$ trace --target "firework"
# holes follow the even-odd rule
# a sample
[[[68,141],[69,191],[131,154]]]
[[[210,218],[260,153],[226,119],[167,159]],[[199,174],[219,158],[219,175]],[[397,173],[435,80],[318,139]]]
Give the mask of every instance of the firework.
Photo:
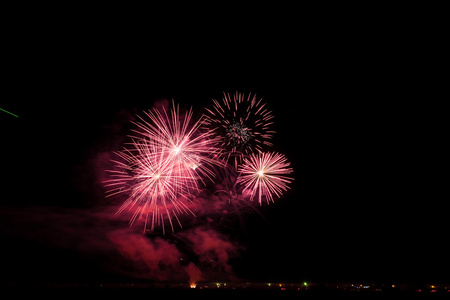
[[[244,155],[249,155],[255,150],[261,151],[264,144],[265,145],[273,146],[269,141],[272,137],[274,131],[269,130],[272,123],[273,116],[264,103],[254,95],[249,94],[247,97],[242,93],[236,92],[232,97],[227,92],[223,94],[222,102],[213,99],[214,105],[212,109],[207,109],[205,125],[209,128],[213,129],[215,133],[221,140],[221,145],[228,157],[232,156],[237,158],[235,161],[235,165],[241,161]]]
[[[273,201],[274,196],[279,197],[290,187],[288,186],[293,179],[286,175],[292,173],[293,169],[289,167],[290,164],[287,160],[284,155],[274,152],[262,153],[264,152],[259,152],[256,154],[251,154],[248,158],[244,158],[243,164],[239,168],[240,174],[236,182],[243,186],[243,195],[249,195],[251,201],[257,196],[259,203],[261,205],[264,198],[269,204],[269,201]]]
[[[177,214],[187,212],[193,214],[188,205],[198,191],[199,182],[203,182],[204,178],[214,179],[213,166],[222,165],[222,161],[218,159],[221,150],[217,147],[217,138],[212,137],[210,132],[200,130],[203,120],[193,121],[191,110],[181,116],[179,107],[174,104],[169,114],[165,109],[161,111],[154,109],[145,113],[144,117],[139,117],[139,121],[133,123],[137,126],[127,148],[117,153],[120,159],[115,160],[116,170],[110,170],[112,179],[105,181],[105,185],[110,188],[107,195],[126,194],[128,197],[118,211],[120,213],[127,208],[134,211],[130,221],[130,225],[139,217],[143,217],[145,221],[144,230],[150,220],[152,232],[155,226],[161,224],[164,232],[164,220],[167,219],[173,231],[173,218],[181,225]]]
[[[140,121],[134,123],[138,129],[133,131],[139,135],[133,138],[155,146],[160,150],[155,153],[163,152],[165,157],[169,160],[171,166],[175,169],[185,171],[194,179],[198,179],[202,180],[202,176],[212,180],[214,176],[213,166],[223,164],[219,158],[221,150],[218,146],[219,138],[213,136],[212,131],[204,130],[200,130],[205,120],[202,118],[194,123],[192,117],[193,113],[191,108],[184,116],[180,114],[179,106],[175,106],[173,102],[173,107],[169,115],[165,109],[161,112],[155,109],[152,111],[145,112],[145,116],[150,120],[148,121],[139,116]]]

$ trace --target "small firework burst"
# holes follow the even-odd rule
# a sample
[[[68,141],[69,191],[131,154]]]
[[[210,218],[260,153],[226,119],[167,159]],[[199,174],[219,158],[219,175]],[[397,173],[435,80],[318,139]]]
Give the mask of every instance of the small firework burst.
[[[274,152],[266,152],[268,153],[259,152],[259,153],[250,155],[248,158],[244,158],[243,164],[239,168],[240,174],[236,182],[243,186],[243,194],[249,196],[251,201],[256,197],[261,205],[264,198],[269,204],[269,201],[273,201],[274,196],[279,197],[286,191],[289,189],[289,185],[293,179],[286,175],[292,173],[293,169],[289,167],[290,164],[284,155]]]
[[[242,93],[237,92],[232,96],[225,92],[221,101],[213,99],[214,105],[212,109],[207,109],[205,125],[214,131],[217,136],[221,139],[221,145],[228,157],[232,156],[237,157],[236,164],[244,155],[248,155],[257,150],[261,152],[263,145],[273,146],[269,141],[272,137],[274,132],[270,130],[273,117],[270,110],[266,108],[266,104],[256,97],[256,95],[250,95],[246,96]]]
[[[143,217],[145,222],[144,231],[146,230],[147,222],[151,220],[151,230],[153,231],[156,225],[161,224],[164,232],[164,219],[168,220],[173,232],[173,223],[171,219],[175,218],[181,227],[177,214],[187,212],[193,213],[188,207],[189,202],[198,191],[198,182],[206,178],[213,179],[214,175],[213,166],[222,166],[222,161],[218,159],[221,150],[217,147],[217,138],[214,138],[210,132],[201,131],[202,120],[192,121],[192,109],[184,115],[180,114],[179,107],[174,104],[169,115],[165,109],[161,112],[155,109],[145,113],[145,117],[139,117],[139,121],[134,123],[137,128],[129,147],[117,153],[120,160],[115,160],[116,170],[110,171],[112,179],[105,181],[105,185],[110,188],[108,196],[125,193],[128,197],[118,211],[118,214],[127,208],[134,211],[130,224],[134,222],[137,217]]]

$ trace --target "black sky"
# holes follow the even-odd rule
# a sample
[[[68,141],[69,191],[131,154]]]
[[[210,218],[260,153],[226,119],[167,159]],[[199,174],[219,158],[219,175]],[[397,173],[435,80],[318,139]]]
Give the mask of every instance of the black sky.
[[[260,208],[267,221],[256,214],[246,215],[243,228],[237,228],[235,234],[248,247],[233,265],[236,275],[252,280],[333,280],[337,279],[418,280],[448,279],[448,246],[444,235],[448,230],[448,214],[438,208],[442,200],[438,187],[443,181],[434,169],[430,149],[435,137],[430,132],[442,122],[439,110],[429,105],[415,76],[420,68],[409,48],[409,38],[401,27],[383,28],[372,22],[362,24],[360,20],[343,25],[291,18],[273,27],[271,18],[265,16],[233,28],[221,27],[211,31],[201,30],[202,26],[161,31],[156,28],[136,30],[141,24],[127,26],[74,22],[60,26],[61,20],[38,23],[42,26],[17,25],[11,35],[4,93],[0,107],[17,114],[18,118],[0,112],[2,164],[1,206],[6,208],[55,207],[65,209],[90,209],[106,204],[90,164],[97,153],[117,147],[120,135],[127,132],[127,117],[151,107],[156,100],[171,99],[197,111],[210,104],[212,98],[220,98],[223,91],[253,92],[266,100],[275,117],[274,150],[284,153],[293,164],[295,181],[286,196],[272,205]],[[15,259],[14,253],[24,254],[16,248],[27,246],[31,254],[43,252],[43,248],[18,237],[21,242],[10,244],[5,251]],[[72,258],[78,255],[53,249],[51,257]],[[15,240],[3,232],[12,224],[6,223],[1,231],[6,241]],[[75,272],[81,272],[80,267],[70,264]],[[46,255],[50,265],[59,264]],[[100,275],[105,270],[93,270]]]

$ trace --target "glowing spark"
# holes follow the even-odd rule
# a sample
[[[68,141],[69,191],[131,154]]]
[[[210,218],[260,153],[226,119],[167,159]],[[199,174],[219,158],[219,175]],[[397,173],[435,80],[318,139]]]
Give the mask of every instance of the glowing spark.
[[[173,150],[173,151],[175,154],[175,155],[179,153],[180,151],[180,147],[175,147]]]

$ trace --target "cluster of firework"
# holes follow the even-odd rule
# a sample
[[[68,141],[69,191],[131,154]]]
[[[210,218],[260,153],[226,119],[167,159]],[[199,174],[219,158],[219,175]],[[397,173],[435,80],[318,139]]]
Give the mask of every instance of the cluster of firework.
[[[135,128],[130,136],[131,142],[126,145],[123,150],[116,153],[115,166],[113,170],[109,170],[110,178],[104,182],[108,190],[108,197],[115,195],[125,195],[126,198],[117,213],[126,210],[132,212],[130,225],[138,218],[144,220],[144,231],[148,228],[153,232],[158,225],[163,228],[168,222],[173,232],[175,223],[181,226],[179,215],[184,214],[196,216],[192,208],[196,202],[196,197],[203,188],[207,186],[207,182],[215,182],[219,177],[221,181],[227,181],[230,192],[229,201],[244,201],[251,202],[257,199],[259,204],[272,202],[287,190],[292,179],[288,175],[293,171],[284,155],[276,152],[264,152],[264,148],[273,146],[270,140],[275,132],[270,130],[273,116],[264,103],[254,95],[247,95],[237,92],[231,96],[225,93],[221,101],[213,100],[213,108],[206,108],[205,112],[199,119],[194,119],[192,109],[180,112],[180,107],[173,102],[171,108],[155,108],[145,112],[134,122]]]

